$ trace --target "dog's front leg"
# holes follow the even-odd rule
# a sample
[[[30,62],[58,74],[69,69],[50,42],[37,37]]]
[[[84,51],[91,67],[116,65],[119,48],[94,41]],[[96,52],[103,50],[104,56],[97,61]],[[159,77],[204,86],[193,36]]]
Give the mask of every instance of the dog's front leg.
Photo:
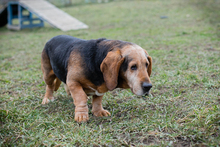
[[[79,83],[75,82],[70,82],[72,83],[67,83],[67,85],[70,91],[72,97],[74,101],[75,109],[75,121],[80,122],[84,122],[89,120],[88,111],[87,100],[87,96],[84,91],[82,87]]]
[[[103,109],[102,104],[102,100],[103,96],[93,96],[92,105],[92,112],[95,116],[99,117],[100,116],[107,116],[111,114],[106,110]]]

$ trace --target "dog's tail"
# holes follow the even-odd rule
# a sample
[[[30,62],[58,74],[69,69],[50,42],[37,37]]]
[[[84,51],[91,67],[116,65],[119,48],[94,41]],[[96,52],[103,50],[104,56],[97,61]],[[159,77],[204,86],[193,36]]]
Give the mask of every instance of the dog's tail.
[[[54,81],[54,91],[57,91],[59,89],[61,82],[56,76],[56,79]]]

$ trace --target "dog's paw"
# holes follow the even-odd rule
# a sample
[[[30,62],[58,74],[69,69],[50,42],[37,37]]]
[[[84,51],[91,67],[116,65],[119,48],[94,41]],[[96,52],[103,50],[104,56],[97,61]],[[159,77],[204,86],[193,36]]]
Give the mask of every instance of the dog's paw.
[[[108,110],[101,109],[103,110],[94,111],[93,114],[94,115],[98,117],[106,116],[110,116],[111,115],[110,112],[106,111]]]
[[[49,99],[46,97],[45,96],[41,104],[47,104],[51,101],[54,101],[54,97],[49,98]]]
[[[75,119],[74,117],[75,121],[80,122],[85,122],[89,120],[88,112],[75,112]]]

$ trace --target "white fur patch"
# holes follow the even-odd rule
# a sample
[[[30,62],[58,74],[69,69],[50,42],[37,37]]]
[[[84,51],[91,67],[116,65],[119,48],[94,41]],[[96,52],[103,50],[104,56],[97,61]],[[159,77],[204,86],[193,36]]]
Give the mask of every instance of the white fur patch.
[[[143,91],[140,83],[140,79],[137,78],[139,77],[135,74],[133,74],[127,73],[128,81],[129,81],[128,84],[130,88],[131,88],[133,93],[137,95],[142,95],[143,93]]]
[[[88,94],[92,95],[103,96],[104,94],[105,93],[100,93],[96,90],[93,88],[89,86],[89,88],[93,90],[95,92],[91,93]]]

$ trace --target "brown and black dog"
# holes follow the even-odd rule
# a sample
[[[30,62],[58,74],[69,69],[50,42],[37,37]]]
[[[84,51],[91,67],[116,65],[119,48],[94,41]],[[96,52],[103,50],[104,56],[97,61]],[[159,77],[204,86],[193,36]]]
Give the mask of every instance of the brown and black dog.
[[[107,116],[111,114],[108,111],[103,109],[102,104],[102,98],[105,92],[113,90],[116,88],[130,88],[133,93],[137,95],[144,95],[148,94],[152,86],[150,79],[152,68],[152,59],[144,49],[133,43],[116,40],[108,40],[104,38],[93,40],[84,40],[65,35],[61,35],[54,37],[47,42],[42,52],[41,65],[46,86],[46,93],[42,102],[42,104],[47,104],[50,100],[54,100],[53,91],[57,91],[61,83],[61,81],[66,84],[66,90],[73,98],[75,106],[75,120],[79,122],[86,121],[89,119],[87,101],[88,96],[93,96],[92,105],[92,113],[96,116]]]

